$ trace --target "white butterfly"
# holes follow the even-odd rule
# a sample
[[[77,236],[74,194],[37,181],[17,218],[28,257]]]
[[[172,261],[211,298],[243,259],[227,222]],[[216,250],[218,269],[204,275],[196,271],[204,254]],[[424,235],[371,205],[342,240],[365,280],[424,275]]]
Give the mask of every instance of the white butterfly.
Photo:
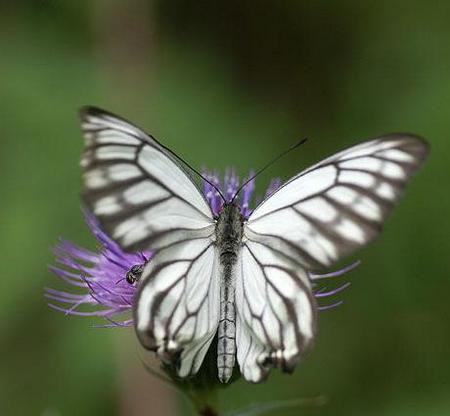
[[[121,118],[90,106],[80,111],[86,146],[82,160],[87,203],[104,228],[126,250],[154,250],[157,254],[144,268],[135,303],[134,316],[136,332],[142,345],[176,367],[178,375],[183,378],[196,374],[217,333],[217,363],[219,380],[226,383],[232,375],[236,356],[241,374],[249,382],[261,382],[273,366],[291,372],[315,339],[317,308],[312,292],[309,271],[327,268],[375,238],[410,176],[419,168],[429,148],[423,139],[409,134],[392,134],[359,144],[335,155],[294,176],[273,194],[258,205],[248,219],[243,219],[236,202],[227,202],[218,216],[214,216],[207,202],[186,168],[174,154],[151,136]]]

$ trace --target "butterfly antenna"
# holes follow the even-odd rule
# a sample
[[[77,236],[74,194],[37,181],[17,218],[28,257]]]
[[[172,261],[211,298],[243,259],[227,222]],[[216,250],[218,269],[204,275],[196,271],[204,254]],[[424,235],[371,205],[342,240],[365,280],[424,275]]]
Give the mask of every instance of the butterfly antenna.
[[[274,163],[284,156],[288,153],[297,148],[303,144],[309,139],[305,138],[299,141],[289,148],[281,153],[261,168],[253,175],[240,186],[236,192],[231,200],[232,203],[238,195],[247,184],[253,180],[260,174],[263,172]]]
[[[209,180],[196,169],[193,167],[187,162],[182,158],[170,149],[156,140],[156,139],[152,137],[157,143],[184,165],[194,172],[196,174],[204,181],[213,187],[217,192],[220,196],[222,198],[223,202],[227,202],[223,194],[219,188],[212,182]]]

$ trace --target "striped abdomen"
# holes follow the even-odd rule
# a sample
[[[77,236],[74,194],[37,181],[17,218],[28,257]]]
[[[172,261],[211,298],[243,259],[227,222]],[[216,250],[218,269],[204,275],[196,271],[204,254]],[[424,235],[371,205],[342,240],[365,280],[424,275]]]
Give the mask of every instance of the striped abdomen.
[[[236,348],[236,343],[235,338],[236,334],[235,317],[235,282],[232,264],[223,264],[222,270],[223,272],[221,281],[220,298],[220,317],[218,329],[217,361],[218,371],[218,378],[223,383],[227,383],[232,374],[235,362]]]
[[[235,289],[235,270],[238,260],[238,254],[241,246],[242,238],[243,219],[238,206],[233,203],[225,204],[218,218],[216,227],[217,247],[220,257],[221,274],[220,291],[220,316],[218,330],[217,363],[218,367],[218,377],[221,382],[226,383],[230,378],[232,374],[235,362],[236,350]]]

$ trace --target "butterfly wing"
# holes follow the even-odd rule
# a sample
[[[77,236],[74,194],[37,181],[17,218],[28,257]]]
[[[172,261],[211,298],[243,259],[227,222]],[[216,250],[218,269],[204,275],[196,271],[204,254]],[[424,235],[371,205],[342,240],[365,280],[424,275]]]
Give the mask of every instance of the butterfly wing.
[[[80,113],[86,145],[81,163],[84,170],[85,200],[90,209],[100,221],[103,229],[125,249],[133,251],[151,248],[155,250],[180,241],[209,234],[214,224],[211,211],[207,202],[182,164],[175,158],[171,152],[152,137],[123,119],[112,114],[92,107],[85,107]]]
[[[219,304],[220,282],[218,258],[212,235],[206,238],[202,238],[177,243],[163,250],[146,266],[135,302],[136,307],[134,313],[137,334],[141,342],[147,349],[154,350],[162,360],[175,364],[179,376],[184,378],[197,373],[217,330],[219,319]]]
[[[117,116],[89,106],[81,111],[82,127],[86,142],[82,163],[84,170],[85,200],[104,228],[124,249],[135,250],[152,249],[157,253],[144,269],[135,302],[134,318],[136,331],[141,342],[148,349],[155,350],[162,359],[176,365],[180,376],[185,377],[197,372],[217,329],[219,308],[219,282],[216,250],[213,244],[215,224],[208,204],[185,168],[169,150],[143,131]]]
[[[257,242],[248,240],[243,243],[239,268],[236,278],[236,334],[237,356],[241,374],[247,381],[256,383],[264,380],[272,367],[279,367],[284,371],[291,372],[299,360],[312,345],[316,330],[317,310],[307,272],[276,252]]]
[[[382,223],[399,197],[409,178],[419,168],[427,153],[427,145],[422,139],[409,135],[390,135],[366,142],[343,151],[295,176],[257,207],[244,226],[244,233],[240,273],[237,278],[236,289],[237,327],[237,357],[241,372],[248,381],[259,382],[265,378],[271,367],[276,366],[288,371],[292,370],[314,340],[316,308],[307,271],[327,267],[370,241],[379,233]]]
[[[427,155],[428,147],[422,138],[410,135],[400,134],[386,136],[359,144],[337,154],[302,172],[290,180],[256,208],[250,217],[245,228],[245,236],[283,254],[310,270],[328,267],[372,240],[377,236],[385,219],[397,201],[412,174],[418,169]]]

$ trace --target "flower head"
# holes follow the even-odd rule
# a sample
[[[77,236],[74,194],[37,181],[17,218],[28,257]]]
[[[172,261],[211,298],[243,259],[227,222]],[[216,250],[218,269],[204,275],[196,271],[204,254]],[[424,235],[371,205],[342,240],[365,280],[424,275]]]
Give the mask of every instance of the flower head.
[[[49,306],[68,315],[96,316],[105,318],[109,323],[102,326],[127,326],[132,325],[133,321],[128,315],[131,310],[135,289],[133,281],[128,274],[151,259],[152,252],[126,253],[110,238],[103,232],[94,216],[86,211],[85,216],[87,224],[100,245],[98,253],[77,246],[66,240],[61,240],[54,250],[58,266],[50,266],[50,270],[61,279],[81,292],[77,293],[46,288],[45,295],[51,302]]]
[[[217,188],[221,189],[224,197],[227,202],[231,201],[240,187],[240,181],[234,169],[227,169],[225,173],[223,181],[221,181],[219,175],[215,172],[204,170],[203,173],[204,177],[214,184]],[[242,217],[248,218],[253,210],[249,206],[256,206],[261,200],[261,198],[257,198],[252,202],[255,186],[255,179],[253,178],[254,172],[250,171],[249,176],[242,181],[244,185],[237,201],[241,210]],[[210,183],[203,181],[203,191],[214,215],[219,214],[224,201],[221,196],[217,191]],[[271,182],[266,192],[265,197],[266,198],[279,188],[282,182],[280,178],[274,178]]]
[[[62,280],[76,289],[77,293],[70,291],[46,288],[45,295],[50,301],[49,306],[68,315],[92,316],[101,317],[109,322],[102,327],[128,326],[132,325],[131,311],[138,280],[144,266],[152,257],[152,251],[132,253],[126,253],[107,235],[102,231],[98,222],[92,214],[85,212],[86,222],[99,244],[98,253],[79,247],[68,241],[62,239],[54,250],[57,266],[50,266],[50,270]],[[227,169],[222,182],[216,172],[204,171],[204,176],[218,188],[220,189],[227,202],[233,199],[240,185],[240,180],[233,169]],[[248,219],[253,209],[262,199],[254,198],[255,180],[251,171],[248,176],[242,183],[246,183],[237,199],[243,217]],[[320,285],[323,279],[339,276],[356,267],[356,263],[341,270],[326,274],[310,274],[316,298],[320,299],[332,296],[345,289],[349,283],[330,290]],[[218,192],[210,183],[203,181],[203,191],[214,215],[219,214],[224,201]],[[281,179],[273,179],[266,191],[266,198],[278,189],[281,184]],[[333,308],[343,302],[337,302],[324,306],[319,306],[320,310]]]

